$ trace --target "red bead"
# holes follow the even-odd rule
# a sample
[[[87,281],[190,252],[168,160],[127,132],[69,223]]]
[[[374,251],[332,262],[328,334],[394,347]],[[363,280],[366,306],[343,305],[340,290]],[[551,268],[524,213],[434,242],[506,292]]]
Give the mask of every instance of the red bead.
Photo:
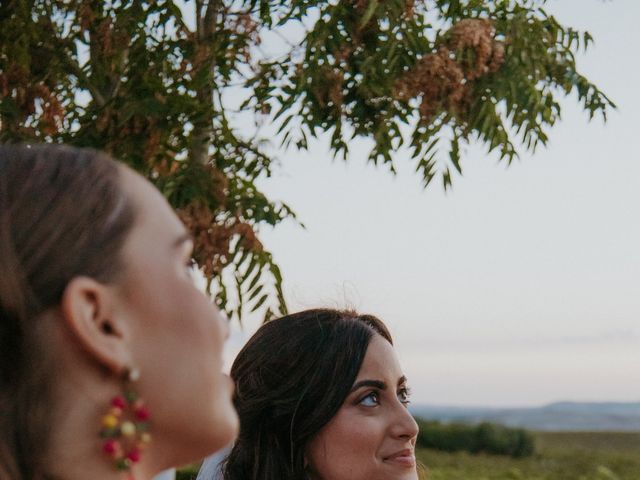
[[[144,421],[149,419],[150,413],[147,407],[143,405],[135,409],[134,413],[137,420]]]
[[[127,458],[132,462],[135,463],[139,462],[140,458],[140,451],[138,448],[134,448],[127,454]]]
[[[124,409],[126,405],[126,401],[124,397],[120,396],[117,396],[112,399],[111,405],[114,407],[121,408],[119,409]]]
[[[118,442],[117,441],[113,439],[109,439],[104,442],[103,447],[103,452],[112,457],[117,456],[120,450],[120,446]]]

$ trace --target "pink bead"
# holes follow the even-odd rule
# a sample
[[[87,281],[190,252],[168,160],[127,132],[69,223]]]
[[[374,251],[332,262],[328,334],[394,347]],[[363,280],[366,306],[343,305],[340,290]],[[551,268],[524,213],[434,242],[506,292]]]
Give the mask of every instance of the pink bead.
[[[147,420],[150,416],[150,412],[146,406],[143,405],[135,409],[135,416],[137,420],[143,421]]]
[[[117,396],[112,399],[111,405],[114,407],[121,408],[119,409],[124,409],[126,405],[126,400],[121,396]]]
[[[140,453],[139,449],[135,448],[134,447],[127,455],[127,457],[131,462],[136,463],[140,461]]]
[[[110,456],[115,456],[119,453],[120,449],[120,445],[117,441],[113,439],[108,439],[110,440],[105,441],[103,445],[103,452]]]
[[[122,416],[123,412],[123,409],[119,407],[113,406],[108,413],[116,417],[118,417]]]

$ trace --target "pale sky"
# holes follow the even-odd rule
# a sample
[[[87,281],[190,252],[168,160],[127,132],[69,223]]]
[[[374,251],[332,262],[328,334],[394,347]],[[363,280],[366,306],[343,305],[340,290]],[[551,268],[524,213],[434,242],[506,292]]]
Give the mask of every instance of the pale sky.
[[[307,230],[289,222],[273,230],[263,229],[260,237],[282,268],[290,311],[322,306],[349,307],[381,317],[391,328],[416,404],[509,406],[536,405],[559,400],[594,401],[640,401],[640,165],[637,152],[640,108],[637,20],[640,16],[640,3],[635,0],[555,0],[546,7],[564,24],[591,31],[596,42],[587,54],[579,56],[579,68],[620,106],[606,125],[599,119],[589,123],[573,97],[563,101],[563,119],[551,132],[548,148],[523,156],[509,168],[477,146],[468,148],[463,157],[464,176],[455,178],[452,191],[445,193],[437,181],[424,192],[407,155],[395,159],[401,173],[394,177],[384,169],[366,165],[367,142],[354,142],[348,164],[330,158],[326,139],[316,142],[309,151],[284,153],[274,176],[259,185],[272,199],[283,200],[295,209]],[[247,319],[244,332],[235,331],[229,344],[229,358],[258,324],[258,319]]]

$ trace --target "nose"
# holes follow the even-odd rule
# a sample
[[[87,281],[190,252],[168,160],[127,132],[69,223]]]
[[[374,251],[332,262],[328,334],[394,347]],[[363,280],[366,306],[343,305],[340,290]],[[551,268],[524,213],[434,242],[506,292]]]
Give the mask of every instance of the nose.
[[[401,404],[395,410],[392,429],[392,435],[396,438],[413,440],[417,437],[419,430],[418,424],[410,413],[406,406]]]

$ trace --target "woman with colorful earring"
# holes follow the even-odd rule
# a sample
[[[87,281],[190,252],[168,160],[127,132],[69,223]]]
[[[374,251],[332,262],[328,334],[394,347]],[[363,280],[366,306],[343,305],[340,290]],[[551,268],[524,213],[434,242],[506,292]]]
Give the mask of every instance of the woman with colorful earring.
[[[238,419],[231,401],[233,385],[222,372],[222,346],[228,334],[227,324],[210,300],[193,284],[189,273],[193,245],[189,235],[161,194],[136,173],[98,152],[55,146],[0,146],[0,479],[25,480],[40,479],[147,480],[164,469],[194,461],[229,444],[238,432]]]

